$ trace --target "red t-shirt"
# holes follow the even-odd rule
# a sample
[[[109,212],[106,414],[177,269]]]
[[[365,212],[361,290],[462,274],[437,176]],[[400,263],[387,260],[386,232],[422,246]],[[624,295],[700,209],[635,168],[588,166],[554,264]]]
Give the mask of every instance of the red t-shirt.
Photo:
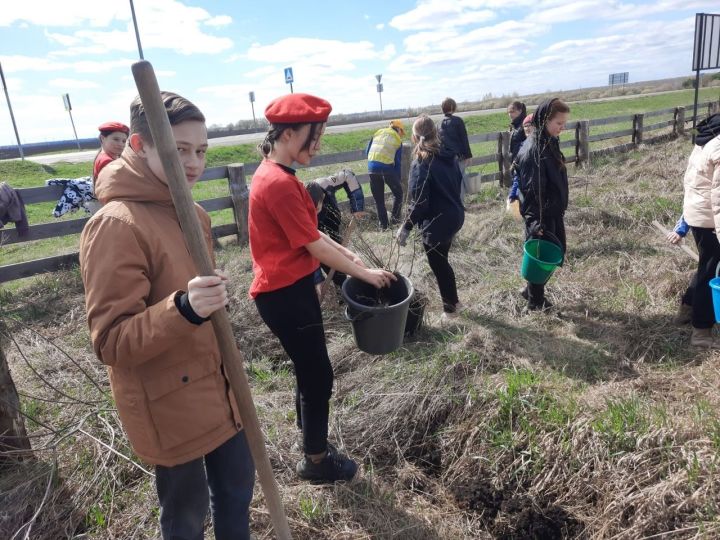
[[[315,206],[305,187],[296,176],[273,161],[264,159],[253,176],[250,190],[248,223],[250,247],[253,263],[254,278],[249,291],[250,296],[254,298],[260,293],[272,291],[292,284],[301,278],[314,272],[319,263],[304,246],[320,238]]]
[[[100,172],[105,166],[115,159],[104,151],[101,150],[99,154],[96,157],[93,168],[93,178],[97,179]]]

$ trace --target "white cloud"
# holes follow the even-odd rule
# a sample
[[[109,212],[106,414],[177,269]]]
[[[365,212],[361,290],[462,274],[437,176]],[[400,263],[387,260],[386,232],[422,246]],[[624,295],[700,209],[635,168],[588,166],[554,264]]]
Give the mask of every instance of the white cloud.
[[[554,1],[543,2],[536,4],[537,8],[527,15],[526,20],[552,24],[584,20],[590,17],[595,20],[602,19],[623,19],[646,18],[651,15],[672,11],[711,8],[711,3],[706,0],[663,0],[650,3],[638,2],[632,3],[619,0],[574,0],[576,1],[558,3]]]
[[[216,16],[212,17],[204,22],[205,25],[210,26],[226,26],[232,23],[232,17],[225,15]]]
[[[66,50],[65,55],[86,54],[89,47],[103,47],[105,51],[117,51],[130,52],[135,50],[136,44],[129,6],[124,2],[107,3],[94,0],[75,0],[71,2],[61,2],[54,0],[25,0],[17,2],[5,1],[0,15],[0,26],[6,26],[18,21],[24,21],[45,27],[80,27],[84,29],[70,34],[58,32],[52,33],[45,31],[49,40],[67,47],[73,46],[78,48]],[[204,8],[188,6],[178,0],[154,0],[150,2],[136,2],[135,7],[143,49],[170,49],[186,55],[198,53],[215,53],[225,51],[234,47],[230,38],[211,35],[201,30],[203,25],[215,28],[229,25],[233,19],[226,15],[213,16]],[[117,30],[118,25],[124,29]]]
[[[378,30],[383,30],[385,26],[385,24],[384,23],[380,23],[375,26],[375,28]]]
[[[20,55],[0,57],[5,71],[11,73],[23,72],[27,71],[34,72],[57,71],[73,71],[79,73],[105,73],[118,68],[125,68],[130,66],[135,61],[131,59],[121,59],[98,61],[89,61],[61,62],[46,58],[32,57]]]
[[[54,79],[51,79],[47,84],[52,87],[68,90],[75,89],[83,89],[98,88],[101,86],[99,84],[93,81],[85,80],[70,79],[66,78],[58,78]]]
[[[477,8],[483,3],[472,0],[458,0],[452,3],[445,0],[426,0],[421,2],[412,10],[392,18],[389,25],[401,31],[416,30],[427,30],[441,28],[449,28],[487,22],[495,17],[495,13],[490,10]]]
[[[130,10],[126,2],[99,2],[95,0],[74,0],[70,2],[64,2],[53,0],[23,0],[21,1],[5,1],[0,12],[0,26],[8,26],[17,22],[28,23],[45,27],[66,27],[84,25],[89,25],[99,27],[107,26],[114,20],[130,19]]]
[[[350,70],[355,68],[354,61],[363,60],[372,60],[380,58],[387,58],[389,54],[394,54],[394,49],[386,48],[379,52],[371,41],[347,42],[335,40],[304,38],[285,38],[273,44],[265,45],[254,43],[250,46],[247,55],[248,59],[259,62],[271,62],[276,63],[314,65],[336,70]]]

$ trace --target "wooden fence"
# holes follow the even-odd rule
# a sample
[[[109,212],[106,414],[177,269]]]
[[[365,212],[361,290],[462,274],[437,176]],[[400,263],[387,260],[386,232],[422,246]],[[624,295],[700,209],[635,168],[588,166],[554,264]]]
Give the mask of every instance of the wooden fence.
[[[573,149],[566,157],[566,162],[582,166],[595,156],[635,149],[639,144],[655,142],[685,133],[685,124],[694,118],[685,114],[687,107],[676,107],[640,114],[624,115],[600,119],[575,121],[567,124],[566,130],[574,132],[573,138],[560,142],[561,149]],[[227,179],[229,196],[197,201],[207,211],[233,209],[234,223],[212,227],[214,238],[236,235],[240,244],[247,243],[248,179],[255,171],[260,163],[248,163],[207,168],[199,181]],[[471,143],[495,142],[498,148],[494,153],[473,157],[467,166],[497,165],[498,172],[486,173],[468,172],[469,194],[479,191],[482,183],[499,182],[506,187],[510,185],[509,131],[502,131],[469,136]],[[59,237],[80,233],[89,218],[31,225],[28,235],[19,238],[16,230],[11,228],[0,230],[0,250],[6,245]],[[66,268],[78,263],[78,253],[72,253],[8,265],[0,266],[0,283]],[[63,190],[61,185],[18,189],[26,205],[58,200]],[[310,167],[354,162],[366,159],[364,149],[316,156]],[[402,153],[401,174],[404,190],[406,190],[411,157],[411,146],[405,142]],[[590,135],[592,127],[631,123],[629,128]],[[591,150],[591,144],[603,141],[627,138],[631,141],[595,150]],[[699,110],[707,107],[707,115],[718,111],[720,102],[707,102],[699,105]],[[645,119],[671,115],[672,119],[646,124]],[[647,137],[648,133],[667,128],[672,130],[659,136]],[[362,185],[369,182],[369,174],[361,174],[357,177]],[[366,197],[366,203],[372,201],[371,197]]]

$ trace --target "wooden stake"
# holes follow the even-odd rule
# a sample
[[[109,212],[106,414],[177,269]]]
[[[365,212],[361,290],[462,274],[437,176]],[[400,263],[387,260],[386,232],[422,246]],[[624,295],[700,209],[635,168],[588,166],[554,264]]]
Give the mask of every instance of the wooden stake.
[[[198,275],[214,275],[214,270],[183,167],[179,159],[174,138],[152,65],[146,61],[139,61],[131,67],[155,145],[161,159],[181,228]],[[211,319],[222,357],[223,366],[239,408],[245,432],[277,538],[284,540],[291,538],[290,530],[266,450],[250,389],[244,369],[242,356],[237,347],[227,312],[222,308],[212,314]]]
[[[697,262],[699,261],[699,255],[688,247],[682,243],[676,245],[685,252],[692,259]],[[663,235],[665,239],[671,232],[671,231],[662,226],[658,221],[654,220],[652,223]]]

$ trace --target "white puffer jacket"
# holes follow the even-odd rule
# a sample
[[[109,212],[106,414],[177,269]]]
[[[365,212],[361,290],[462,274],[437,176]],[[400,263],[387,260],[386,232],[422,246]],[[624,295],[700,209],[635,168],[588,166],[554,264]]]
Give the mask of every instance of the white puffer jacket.
[[[717,136],[702,146],[695,146],[690,156],[684,178],[684,202],[683,209],[685,221],[691,226],[716,230],[716,234],[720,240],[720,136]]]

